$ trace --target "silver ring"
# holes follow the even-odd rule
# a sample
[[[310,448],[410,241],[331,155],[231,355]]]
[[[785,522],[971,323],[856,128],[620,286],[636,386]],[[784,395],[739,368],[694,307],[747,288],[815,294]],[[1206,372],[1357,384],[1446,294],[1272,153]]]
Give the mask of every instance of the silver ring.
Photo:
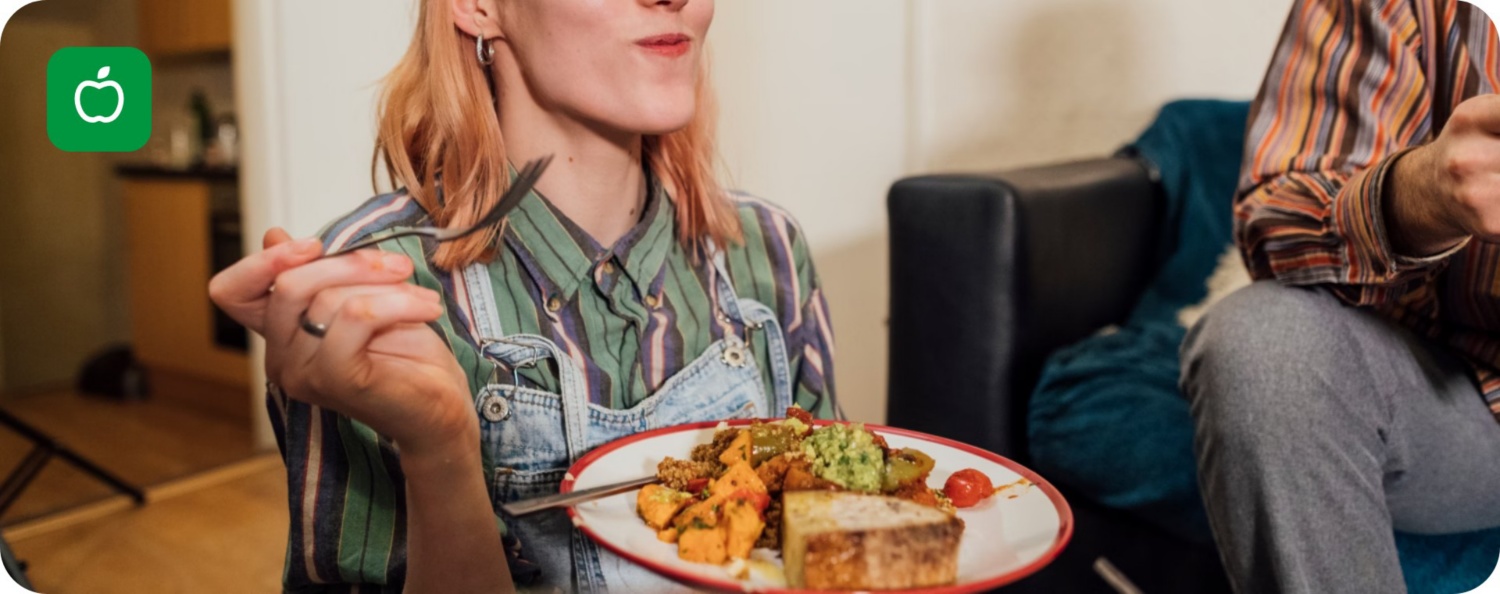
[[[303,331],[317,338],[323,338],[326,334],[328,330],[328,325],[324,324],[311,322],[307,317],[304,311],[299,320],[299,325]]]

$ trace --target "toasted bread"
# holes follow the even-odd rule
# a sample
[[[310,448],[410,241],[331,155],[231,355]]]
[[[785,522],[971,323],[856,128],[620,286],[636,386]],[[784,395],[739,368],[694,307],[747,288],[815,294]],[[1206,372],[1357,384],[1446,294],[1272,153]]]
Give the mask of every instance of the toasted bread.
[[[783,494],[782,549],[786,575],[789,587],[823,590],[860,590],[899,589],[952,584],[956,579],[959,543],[964,529],[961,521],[939,510],[897,498],[840,491],[796,491]]]

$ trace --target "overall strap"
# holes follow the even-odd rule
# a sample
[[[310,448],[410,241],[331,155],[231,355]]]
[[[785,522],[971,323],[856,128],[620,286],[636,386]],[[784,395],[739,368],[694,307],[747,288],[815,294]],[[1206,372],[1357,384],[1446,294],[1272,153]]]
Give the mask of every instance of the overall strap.
[[[522,334],[507,336],[503,334],[496,301],[487,266],[476,262],[465,269],[464,278],[478,343],[483,356],[494,364],[501,364],[512,369],[532,365],[537,361],[548,358],[554,359],[558,370],[563,424],[570,461],[575,461],[584,454],[587,447],[588,396],[586,382],[582,371],[566,353],[546,337]]]
[[[750,331],[764,331],[767,339],[767,356],[769,361],[773,394],[771,415],[780,415],[793,404],[792,375],[785,337],[777,317],[768,306],[753,300],[739,298],[727,271],[724,252],[715,248],[710,244],[713,254],[713,273],[719,312],[741,323],[746,329],[745,343],[748,350]],[[726,328],[726,337],[731,336],[730,328]],[[727,325],[724,320],[719,320],[721,324]]]
[[[712,289],[713,297],[716,303],[715,319],[725,328],[726,338],[732,334],[723,316],[746,324],[744,315],[741,309],[739,300],[728,273],[724,252],[716,248],[710,240],[707,247],[711,252],[713,285]]]
[[[463,273],[465,288],[469,298],[473,324],[476,331],[476,341],[482,344],[487,341],[500,339],[504,336],[487,264],[476,262],[466,267]]]

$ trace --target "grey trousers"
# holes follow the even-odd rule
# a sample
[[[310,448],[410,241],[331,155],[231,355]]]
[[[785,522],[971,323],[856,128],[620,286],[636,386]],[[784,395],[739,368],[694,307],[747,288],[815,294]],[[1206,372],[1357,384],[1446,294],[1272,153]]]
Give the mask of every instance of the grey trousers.
[[[1189,332],[1183,346],[1181,387],[1191,402],[1201,486],[1214,535],[1232,584],[1241,593],[1405,592],[1392,529],[1416,533],[1453,533],[1500,526],[1500,426],[1489,412],[1468,369],[1444,349],[1364,311],[1347,307],[1323,290],[1287,287],[1263,280],[1237,292],[1215,305]]]

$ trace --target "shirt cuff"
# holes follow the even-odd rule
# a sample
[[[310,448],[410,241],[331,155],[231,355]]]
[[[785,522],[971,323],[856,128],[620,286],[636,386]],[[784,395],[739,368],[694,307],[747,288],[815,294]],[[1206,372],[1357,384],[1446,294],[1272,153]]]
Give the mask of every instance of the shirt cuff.
[[[1447,259],[1468,245],[1470,238],[1466,238],[1451,248],[1430,256],[1416,257],[1399,254],[1391,247],[1388,230],[1384,217],[1384,187],[1395,162],[1416,147],[1411,147],[1392,153],[1348,180],[1336,200],[1332,211],[1333,223],[1351,249],[1346,251],[1348,260],[1345,264],[1350,282],[1358,284],[1389,284],[1414,276],[1418,276],[1445,263]]]

